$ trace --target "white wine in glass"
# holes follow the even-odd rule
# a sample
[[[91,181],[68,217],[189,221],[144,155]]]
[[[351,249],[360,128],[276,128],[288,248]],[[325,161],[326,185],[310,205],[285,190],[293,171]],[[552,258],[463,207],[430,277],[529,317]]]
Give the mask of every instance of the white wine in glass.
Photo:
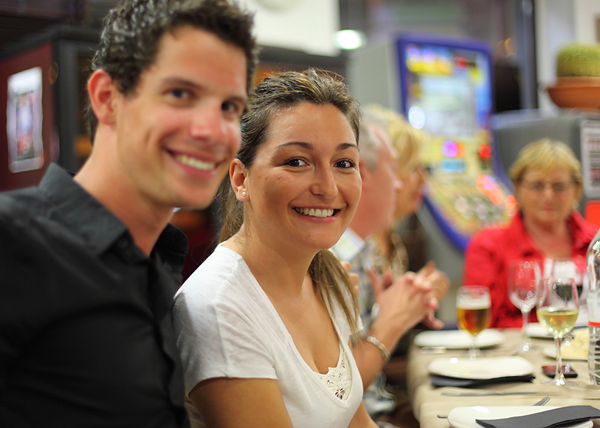
[[[491,314],[491,302],[488,288],[480,286],[470,286],[468,287],[460,287],[458,291],[456,304],[457,310],[457,322],[459,328],[470,333],[472,337],[470,349],[468,354],[469,358],[474,359],[481,355],[479,350],[476,345],[476,336],[487,327],[489,323]]]
[[[586,300],[582,297],[584,286],[584,278],[586,275],[586,270],[585,259],[580,256],[575,258],[557,259],[551,260],[549,277],[564,279],[571,278],[574,280],[577,290],[580,307],[580,312],[583,308],[585,321],[587,322],[587,311],[585,306]],[[573,335],[569,332],[564,335],[562,340],[561,347],[570,346],[573,339]]]
[[[576,285],[572,278],[556,278],[550,277],[541,279],[538,294],[537,316],[540,323],[554,336],[556,344],[556,371],[554,379],[550,380],[546,384],[561,386],[568,385],[576,385],[576,383],[566,381],[562,372],[561,346],[563,336],[569,332],[574,326],[578,316],[579,310],[578,311],[579,303]]]
[[[533,345],[527,331],[530,310],[536,305],[536,294],[537,284],[541,277],[541,272],[539,264],[534,261],[518,260],[510,263],[507,287],[510,300],[521,311],[523,320],[522,331],[524,338],[524,342],[519,346],[518,351],[529,351]]]

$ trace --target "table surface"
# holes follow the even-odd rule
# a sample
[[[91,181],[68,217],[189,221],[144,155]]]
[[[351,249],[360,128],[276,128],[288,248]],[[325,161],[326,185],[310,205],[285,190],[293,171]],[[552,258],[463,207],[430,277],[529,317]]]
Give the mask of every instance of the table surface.
[[[592,385],[589,379],[587,361],[562,360],[571,365],[579,375],[576,379],[568,379],[576,382],[577,386],[567,386],[559,387],[542,384],[550,379],[542,373],[542,365],[555,364],[555,360],[544,355],[543,348],[554,345],[553,340],[541,339],[533,339],[533,349],[527,352],[521,352],[517,354],[530,361],[534,367],[535,380],[531,383],[511,383],[491,385],[475,388],[466,388],[446,387],[436,388],[431,385],[431,378],[427,368],[430,362],[438,358],[465,357],[465,350],[450,350],[440,354],[423,354],[419,347],[413,344],[409,351],[407,371],[407,382],[411,404],[415,418],[419,421],[421,428],[450,428],[447,419],[438,418],[437,414],[446,415],[455,407],[486,406],[525,406],[532,405],[546,395],[551,395],[551,400],[546,404],[555,406],[590,405],[600,409],[600,386]],[[513,355],[516,348],[523,341],[521,330],[507,329],[502,331],[505,341],[499,346],[482,350],[485,357],[496,357]],[[539,391],[539,395],[521,395],[469,397],[442,396],[443,391],[474,391],[476,390],[527,391]],[[600,427],[600,419],[595,420],[594,428]]]

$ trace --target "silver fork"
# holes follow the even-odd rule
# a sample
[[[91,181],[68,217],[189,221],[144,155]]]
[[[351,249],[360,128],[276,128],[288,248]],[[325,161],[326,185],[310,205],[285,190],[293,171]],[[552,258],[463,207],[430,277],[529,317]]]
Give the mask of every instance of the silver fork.
[[[551,398],[548,396],[546,396],[534,404],[532,405],[535,406],[544,406]]]
[[[544,397],[533,405],[534,406],[543,406],[551,399],[549,396],[545,396],[547,397]],[[449,416],[447,415],[442,415],[438,414],[437,417],[440,418],[446,418]]]

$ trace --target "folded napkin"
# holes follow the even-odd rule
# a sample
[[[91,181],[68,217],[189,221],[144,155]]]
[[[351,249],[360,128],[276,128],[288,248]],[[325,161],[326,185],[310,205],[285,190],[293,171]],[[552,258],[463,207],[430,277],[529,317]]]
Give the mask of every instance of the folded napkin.
[[[454,387],[466,387],[464,388],[476,387],[486,385],[506,383],[519,382],[530,382],[536,377],[532,375],[509,376],[489,379],[466,379],[442,376],[436,375],[432,375],[432,386],[439,387],[449,386]]]
[[[480,425],[487,428],[513,428],[517,427],[538,428],[546,428],[557,427],[586,421],[592,419],[600,418],[600,410],[588,405],[584,406],[570,406],[553,409],[543,412],[522,416],[499,419],[486,420],[476,419],[476,422]]]

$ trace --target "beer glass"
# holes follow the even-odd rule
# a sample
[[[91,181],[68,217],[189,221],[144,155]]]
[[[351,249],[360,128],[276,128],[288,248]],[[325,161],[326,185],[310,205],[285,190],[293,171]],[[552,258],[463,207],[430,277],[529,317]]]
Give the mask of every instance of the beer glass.
[[[470,286],[468,287],[460,287],[457,294],[457,298],[456,302],[458,327],[463,330],[466,330],[472,336],[471,345],[468,354],[469,358],[474,359],[482,355],[477,347],[476,342],[477,335],[487,327],[489,323],[491,312],[491,303],[489,291],[487,287],[479,286]]]
[[[510,300],[521,311],[523,321],[522,330],[524,341],[519,347],[517,351],[527,351],[531,349],[532,343],[527,331],[530,310],[536,305],[536,288],[541,276],[541,272],[539,264],[533,261],[519,260],[510,263],[507,287]]]
[[[570,385],[575,385],[576,383],[566,381],[562,372],[561,345],[563,336],[571,330],[575,324],[579,313],[578,306],[579,299],[575,282],[572,278],[564,278],[546,277],[540,281],[538,290],[537,317],[539,321],[550,333],[554,335],[556,346],[556,370],[554,379],[550,380],[546,384],[559,386]]]

